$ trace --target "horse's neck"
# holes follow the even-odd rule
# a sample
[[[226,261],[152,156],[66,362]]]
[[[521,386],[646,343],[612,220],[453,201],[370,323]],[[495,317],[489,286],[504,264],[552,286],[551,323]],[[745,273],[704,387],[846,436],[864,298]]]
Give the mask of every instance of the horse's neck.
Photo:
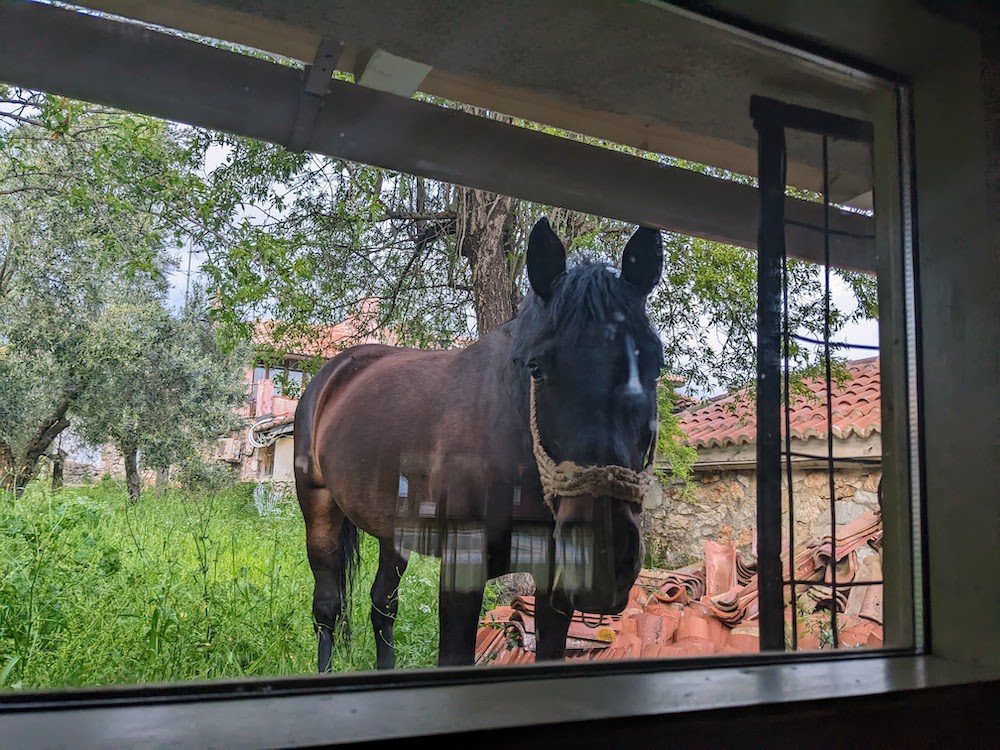
[[[513,362],[514,326],[516,322],[512,320],[483,336],[464,350],[461,356],[467,359],[468,367],[464,368],[469,378],[477,378],[481,387],[477,391],[492,395],[482,406],[491,428],[507,433],[520,441],[530,457],[530,441],[528,429],[528,378],[524,369]]]

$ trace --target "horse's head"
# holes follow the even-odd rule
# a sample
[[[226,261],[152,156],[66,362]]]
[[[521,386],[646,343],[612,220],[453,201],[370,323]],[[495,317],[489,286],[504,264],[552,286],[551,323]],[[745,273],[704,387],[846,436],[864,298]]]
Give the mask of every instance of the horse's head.
[[[518,317],[514,361],[526,371],[522,382],[534,392],[535,442],[554,463],[572,462],[571,472],[588,467],[623,467],[636,473],[644,471],[656,433],[656,382],[663,363],[663,348],[646,315],[646,298],[659,280],[662,266],[662,243],[659,231],[640,227],[625,245],[620,272],[605,264],[586,260],[567,270],[565,248],[544,217],[532,229],[527,248],[527,271],[532,290]],[[548,498],[555,518],[556,562],[553,589],[567,596],[576,610],[593,613],[621,612],[642,563],[643,551],[640,528],[641,504],[597,491]]]

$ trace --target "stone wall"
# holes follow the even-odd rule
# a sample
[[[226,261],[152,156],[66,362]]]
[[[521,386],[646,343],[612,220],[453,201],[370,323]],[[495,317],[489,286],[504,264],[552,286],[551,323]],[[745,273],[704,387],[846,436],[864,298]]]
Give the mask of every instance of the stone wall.
[[[753,467],[727,470],[696,471],[691,486],[664,485],[647,503],[643,516],[646,546],[655,564],[667,567],[678,567],[703,559],[705,540],[735,541],[742,555],[752,556],[756,511],[756,477]],[[793,477],[794,510],[796,543],[829,532],[829,479],[824,468],[796,468]],[[838,469],[835,476],[836,516],[838,525],[854,520],[865,511],[878,509],[877,487],[882,472],[878,469]],[[788,487],[782,482],[783,530],[787,530]]]
[[[116,481],[125,481],[125,473],[124,458],[116,446],[109,444],[102,447],[101,465],[102,475],[106,474]],[[142,486],[151,486],[155,484],[157,472],[153,469],[143,469],[140,457],[140,479]]]
[[[64,464],[63,474],[64,484],[67,486],[74,486],[83,485],[99,481],[102,475],[102,469],[98,465],[80,461],[66,460]],[[48,473],[51,477],[51,466]]]

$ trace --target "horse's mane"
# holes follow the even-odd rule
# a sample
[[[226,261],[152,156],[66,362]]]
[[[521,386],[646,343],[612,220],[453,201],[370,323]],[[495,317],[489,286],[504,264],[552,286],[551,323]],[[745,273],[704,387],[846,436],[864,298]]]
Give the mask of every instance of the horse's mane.
[[[532,350],[540,342],[552,340],[573,344],[596,326],[619,325],[634,337],[637,346],[656,355],[662,368],[663,364],[662,342],[648,320],[642,295],[620,279],[616,269],[604,262],[584,257],[554,281],[552,295],[547,303],[531,290],[525,297],[514,320],[513,341],[505,379],[509,390],[508,405],[517,424],[526,425],[528,416],[527,381],[528,376],[524,365]],[[531,450],[530,433],[524,429],[522,449],[529,455]]]
[[[523,300],[515,320],[513,355],[515,361],[523,362],[527,351],[534,344],[542,340],[555,339],[571,344],[576,342],[596,325],[619,324],[634,336],[638,345],[655,346],[662,360],[662,346],[645,313],[643,297],[627,283],[622,282],[616,269],[604,262],[585,257],[555,279],[551,297],[547,303],[532,291]]]

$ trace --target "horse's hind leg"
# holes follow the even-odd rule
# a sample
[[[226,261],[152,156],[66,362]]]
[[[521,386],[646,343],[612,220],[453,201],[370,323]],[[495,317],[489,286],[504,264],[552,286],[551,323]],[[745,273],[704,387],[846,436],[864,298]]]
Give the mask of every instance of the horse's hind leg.
[[[344,608],[347,594],[348,566],[353,550],[345,548],[343,533],[345,524],[350,523],[325,488],[299,488],[298,495],[306,523],[307,556],[314,577],[313,614],[318,642],[317,668],[321,673],[329,670],[332,653],[332,638],[338,624],[344,620],[345,633],[347,624],[344,618]]]
[[[379,565],[371,591],[372,606],[370,615],[375,637],[378,669],[392,669],[395,665],[394,640],[394,623],[398,610],[398,591],[401,578],[407,566],[407,561],[397,550],[392,540],[380,539]]]

